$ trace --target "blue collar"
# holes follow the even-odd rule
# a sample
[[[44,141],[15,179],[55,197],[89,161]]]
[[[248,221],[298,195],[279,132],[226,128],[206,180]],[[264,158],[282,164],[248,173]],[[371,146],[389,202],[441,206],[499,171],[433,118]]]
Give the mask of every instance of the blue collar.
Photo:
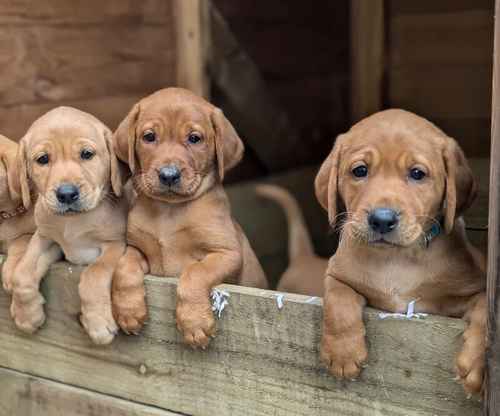
[[[424,236],[425,244],[426,248],[428,248],[432,240],[436,238],[440,233],[441,235],[442,228],[441,224],[443,220],[442,218],[438,220],[440,221],[434,221],[432,224],[431,228],[426,232]]]

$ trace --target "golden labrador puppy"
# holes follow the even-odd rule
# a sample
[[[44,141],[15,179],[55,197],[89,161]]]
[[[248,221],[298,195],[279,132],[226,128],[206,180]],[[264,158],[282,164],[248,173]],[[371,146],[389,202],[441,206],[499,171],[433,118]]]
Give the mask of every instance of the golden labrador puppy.
[[[324,314],[321,356],[333,375],[352,379],[358,375],[367,355],[362,311],[365,304],[393,312],[404,312],[411,301],[416,300],[415,311],[464,318],[467,322],[463,346],[456,359],[457,374],[468,392],[478,392],[482,387],[486,338],[485,259],[467,240],[461,215],[472,203],[476,194],[475,181],[462,151],[455,141],[425,119],[403,110],[387,110],[362,120],[347,133],[339,136],[331,153],[320,169],[315,184],[317,199],[328,212],[330,223],[342,222],[342,234],[338,250],[330,260],[325,280]]]
[[[137,103],[120,125],[114,135],[114,147],[120,159],[129,164],[137,197],[128,216],[127,240],[129,247],[120,262],[113,281],[113,306],[117,322],[125,332],[138,332],[146,317],[145,293],[143,280],[145,272],[163,276],[180,276],[177,292],[176,324],[190,346],[206,348],[215,331],[215,323],[209,299],[211,288],[223,282],[237,282],[247,286],[266,287],[267,282],[262,269],[246,237],[232,217],[229,202],[222,186],[223,174],[239,162],[243,153],[243,144],[231,124],[218,109],[203,99],[184,89],[168,88],[156,92]]]
[[[36,228],[33,215],[33,209],[27,209],[22,205],[21,196],[16,190],[17,185],[19,181],[16,175],[16,158],[18,147],[17,143],[1,135],[0,136],[0,179],[0,241],[3,243],[7,253],[7,258],[4,263],[2,269],[2,281],[4,289],[7,293],[11,293],[12,289],[12,276],[16,266],[26,250],[28,243]]]
[[[11,312],[17,326],[25,332],[32,333],[42,325],[45,319],[43,308],[44,299],[39,291],[39,285],[50,265],[62,257],[75,264],[89,265],[81,274],[79,288],[81,303],[81,322],[95,344],[106,344],[112,341],[117,327],[112,315],[110,290],[114,269],[125,248],[127,206],[124,198],[120,198],[122,191],[118,161],[112,151],[111,132],[105,125],[91,115],[70,107],[59,107],[40,117],[31,127],[21,141],[18,155],[20,186],[24,207],[31,207],[30,184],[33,184],[39,195],[35,205],[35,221],[38,228],[31,240],[25,255],[16,268],[13,277],[13,294]]]
[[[285,212],[288,223],[288,250],[289,264],[287,268],[280,278],[278,285],[276,290],[313,296],[317,296],[322,297],[324,290],[324,276],[328,263],[328,259],[318,256],[314,251],[314,247],[303,216],[297,201],[287,190],[278,186],[266,184],[256,185],[256,193],[261,196],[272,200],[279,204]]]

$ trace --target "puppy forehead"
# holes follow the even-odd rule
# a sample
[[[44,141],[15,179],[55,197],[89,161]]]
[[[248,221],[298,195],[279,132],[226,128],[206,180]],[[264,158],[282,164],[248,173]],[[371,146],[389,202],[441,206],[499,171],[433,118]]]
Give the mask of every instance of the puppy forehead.
[[[27,138],[30,145],[34,145],[42,141],[53,140],[68,142],[78,139],[86,139],[100,144],[104,141],[103,132],[106,127],[97,119],[91,115],[82,111],[69,107],[60,107],[50,111],[35,121],[28,132]]]
[[[144,125],[150,122],[158,122],[164,125],[165,128],[180,128],[188,124],[196,124],[204,126],[209,122],[209,113],[205,107],[191,103],[177,102],[164,102],[162,103],[154,103],[144,107],[141,107],[141,112],[139,118],[139,124]]]
[[[408,159],[424,159],[430,162],[436,159],[441,159],[440,155],[440,151],[445,141],[445,137],[441,134],[437,134],[433,131],[418,130],[401,126],[396,129],[394,125],[390,128],[377,126],[352,133],[346,145],[346,153],[353,156],[366,154],[375,154],[379,156],[382,161],[398,159],[404,157]]]

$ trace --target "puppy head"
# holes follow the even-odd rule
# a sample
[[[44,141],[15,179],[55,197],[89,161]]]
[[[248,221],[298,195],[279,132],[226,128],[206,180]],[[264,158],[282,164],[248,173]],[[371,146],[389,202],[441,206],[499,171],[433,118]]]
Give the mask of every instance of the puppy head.
[[[19,179],[17,175],[16,163],[16,159],[18,148],[18,144],[4,136],[0,135],[0,211],[8,211],[16,208],[21,202],[21,196],[18,190],[19,186]]]
[[[149,197],[168,202],[181,202],[195,199],[206,191],[217,181],[222,181],[225,173],[239,162],[243,155],[244,147],[234,128],[220,110],[203,99],[186,90],[178,88],[168,88],[159,91],[145,98],[135,105],[116,131],[113,137],[115,151],[120,159],[128,164],[132,173],[136,189]]]
[[[111,131],[101,122],[91,115],[71,107],[59,107],[47,113],[35,121],[21,141],[17,158],[17,168],[19,180],[18,188],[26,208],[30,207],[30,186],[34,185],[39,195],[38,201],[51,211],[61,215],[87,211],[94,209],[109,192],[111,188],[117,196],[121,196],[121,181],[118,162],[112,151]]]
[[[448,234],[452,229],[456,218],[471,205],[476,195],[476,183],[463,153],[456,142],[428,121],[411,113],[400,110],[388,110],[376,114],[358,123],[346,134],[339,136],[332,151],[321,167],[315,182],[316,195],[321,205],[328,211],[330,224],[335,225],[343,215],[343,234],[356,241],[381,247],[400,246],[405,247],[425,241],[424,236],[436,221],[443,221],[445,230]]]

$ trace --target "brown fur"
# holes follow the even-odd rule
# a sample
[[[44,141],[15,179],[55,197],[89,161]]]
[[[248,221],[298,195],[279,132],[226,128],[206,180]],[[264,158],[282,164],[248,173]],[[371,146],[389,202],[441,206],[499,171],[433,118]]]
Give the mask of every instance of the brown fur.
[[[478,392],[482,387],[486,338],[485,259],[466,239],[464,223],[460,216],[470,205],[475,197],[476,185],[468,164],[457,143],[428,121],[411,113],[400,110],[387,110],[362,120],[347,133],[338,137],[332,152],[322,166],[317,176],[315,185],[317,198],[327,211],[332,225],[340,224],[342,233],[339,248],[330,260],[325,281],[324,317],[321,356],[333,375],[340,377],[355,378],[367,356],[362,310],[365,304],[393,312],[404,312],[409,301],[416,300],[416,311],[458,317],[464,316],[468,323],[464,336],[464,345],[456,360],[457,372],[467,392]],[[400,224],[395,230],[381,237],[374,234],[368,226],[367,213],[375,207],[388,207],[400,212]],[[423,237],[434,221],[443,217],[444,230],[426,247]],[[409,178],[409,170],[415,167],[424,170],[427,174],[421,182]],[[351,171],[361,164],[368,166],[368,177],[355,178]]]
[[[245,236],[231,216],[229,202],[222,186],[224,173],[238,163],[243,153],[243,144],[232,126],[219,109],[189,91],[176,88],[168,88],[157,92],[141,100],[121,123],[114,135],[114,143],[118,157],[129,164],[137,196],[129,215],[127,234],[129,246],[115,274],[113,288],[113,303],[115,318],[125,332],[138,332],[146,317],[143,279],[145,272],[163,276],[180,276],[177,294],[177,326],[184,336],[185,342],[192,346],[206,347],[216,328],[209,300],[210,289],[224,281],[265,288],[267,283],[262,269]],[[173,164],[178,167],[182,175],[180,182],[171,188],[161,183],[157,174],[162,167]],[[142,135],[152,131],[157,136],[154,142],[146,142]],[[194,144],[188,142],[188,136],[195,132],[202,140]]]
[[[125,248],[126,213],[127,207],[124,198],[119,198],[122,192],[118,161],[111,149],[111,132],[105,125],[91,115],[69,107],[59,107],[47,113],[36,121],[21,140],[18,155],[17,177],[21,178],[17,186],[26,207],[31,207],[30,187],[34,187],[39,194],[34,213],[37,230],[31,239],[25,255],[16,268],[13,277],[13,294],[11,312],[17,326],[25,332],[32,333],[42,325],[45,319],[43,308],[44,299],[39,292],[39,283],[46,273],[50,265],[65,255],[66,259],[74,263],[88,265],[81,274],[79,288],[82,310],[81,321],[93,341],[99,345],[111,342],[117,329],[111,310],[111,282],[114,269]],[[61,183],[75,183],[80,191],[80,198],[74,212],[66,211],[57,201],[55,190]],[[90,160],[83,160],[80,155],[83,149],[92,150],[95,154]],[[45,153],[50,158],[47,164],[42,165],[36,161]]]
[[[288,246],[289,264],[287,268],[280,278],[278,283],[277,290],[282,291],[322,297],[324,292],[324,286],[323,282],[328,260],[319,256],[314,253],[314,248],[298,203],[292,195],[285,189],[274,185],[261,184],[256,187],[257,194],[264,197],[272,200],[279,204],[284,210],[288,221]]]
[[[4,288],[7,293],[11,293],[12,289],[12,278],[15,268],[25,252],[28,244],[29,240],[35,231],[35,224],[33,214],[33,210],[29,209],[25,212],[21,212],[19,208],[24,208],[22,205],[21,196],[16,190],[16,185],[20,182],[16,176],[16,158],[18,147],[17,143],[5,137],[0,135],[0,212],[7,216],[13,216],[10,218],[2,218],[0,215],[0,239],[6,251],[7,257],[2,267],[2,282]]]

